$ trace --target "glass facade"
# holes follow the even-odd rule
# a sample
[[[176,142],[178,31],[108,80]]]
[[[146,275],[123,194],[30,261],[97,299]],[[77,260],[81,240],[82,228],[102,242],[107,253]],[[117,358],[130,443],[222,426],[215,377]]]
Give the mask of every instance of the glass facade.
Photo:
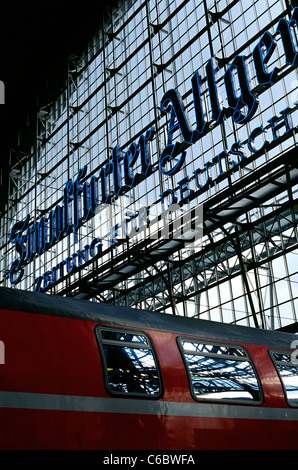
[[[119,2],[118,8],[106,8],[97,35],[92,38],[81,56],[69,56],[65,86],[54,100],[40,109],[36,119],[36,141],[31,150],[10,172],[8,203],[0,222],[0,259],[1,285],[61,294],[225,322],[275,329],[296,323],[298,311],[297,224],[297,173],[294,154],[298,121],[298,85],[296,50],[296,8],[287,0],[245,2],[241,0],[138,0]],[[187,214],[201,206],[203,213],[203,237],[190,244],[162,243],[160,237],[143,237],[141,228],[160,215],[164,204],[176,201]],[[176,141],[180,143],[179,152],[170,154]],[[64,231],[58,229],[59,217],[64,218]],[[75,229],[76,209],[82,212]],[[127,224],[135,235],[128,237]],[[185,108],[179,115],[181,102]]]

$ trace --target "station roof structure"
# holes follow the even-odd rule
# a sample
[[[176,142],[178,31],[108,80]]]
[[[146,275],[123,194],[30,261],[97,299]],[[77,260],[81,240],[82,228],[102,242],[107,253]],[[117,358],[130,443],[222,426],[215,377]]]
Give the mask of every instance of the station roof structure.
[[[232,184],[212,193],[204,202],[204,233],[206,241],[202,249],[190,255],[183,252],[184,244],[182,240],[146,239],[137,246],[129,246],[127,239],[118,240],[117,250],[109,247],[105,258],[89,261],[90,270],[80,271],[74,282],[70,274],[48,289],[51,293],[81,299],[95,299],[101,302],[116,302],[120,305],[134,306],[144,302],[148,309],[159,311],[171,310],[175,313],[176,306],[183,307],[184,303],[192,301],[195,308],[200,302],[200,296],[215,286],[219,286],[229,279],[241,278],[247,309],[254,323],[256,327],[264,328],[266,321],[263,310],[258,274],[260,269],[266,272],[265,287],[269,290],[272,325],[278,329],[279,323],[273,324],[273,281],[284,281],[274,277],[270,269],[270,262],[295,251],[298,247],[297,216],[298,207],[295,188],[298,181],[296,146],[279,154],[277,145],[283,145],[290,136],[296,143],[298,130],[297,126],[283,136],[270,142],[267,150],[276,151],[276,155],[263,166],[256,162],[263,155],[260,148],[249,161],[256,163],[254,171],[247,168],[245,162],[236,166],[229,176],[236,176]],[[36,138],[35,120],[37,111],[42,108],[43,101],[55,100],[65,82],[68,72],[68,57],[79,55],[100,25],[104,9],[116,6],[117,0],[110,1],[108,5],[87,0],[84,4],[57,0],[31,1],[16,0],[1,6],[2,26],[0,30],[0,78],[5,86],[5,106],[0,106],[1,146],[0,173],[0,217],[7,195],[5,185],[8,180],[9,164],[13,164],[11,148],[14,159],[18,159]],[[298,325],[296,321],[286,327],[289,331],[298,332]],[[193,201],[205,191],[203,187],[193,193]],[[257,218],[248,215],[257,208],[260,212]],[[256,285],[255,292],[249,282],[254,275]],[[297,6],[298,1],[287,2],[287,8]],[[243,169],[243,176],[237,180],[237,170]],[[271,202],[278,197],[276,204]],[[255,305],[252,298],[255,294]]]
[[[82,3],[75,3],[69,0],[60,1],[56,0],[30,1],[12,0],[1,4],[0,53],[0,77],[5,87],[5,105],[0,107],[0,147],[1,151],[0,168],[2,175],[0,179],[0,209],[5,204],[7,177],[9,164],[14,162],[10,160],[10,149],[15,147],[17,156],[20,129],[23,129],[22,146],[27,138],[30,146],[30,138],[35,139],[34,129],[31,129],[30,114],[36,114],[38,101],[50,90],[52,94],[59,91],[64,83],[67,72],[67,57],[71,54],[79,54],[84,48],[101,21],[103,8],[103,3],[88,0]],[[117,0],[113,0],[108,3],[110,8],[117,4]]]

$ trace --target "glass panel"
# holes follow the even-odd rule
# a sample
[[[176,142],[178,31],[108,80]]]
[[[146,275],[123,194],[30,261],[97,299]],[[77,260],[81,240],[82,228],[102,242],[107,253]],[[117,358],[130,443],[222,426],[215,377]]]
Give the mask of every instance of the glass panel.
[[[192,342],[187,342],[183,341],[182,344],[184,348],[184,355],[190,377],[192,390],[197,399],[225,401],[226,400],[252,402],[260,402],[262,397],[258,381],[253,368],[248,359],[245,359],[246,355],[244,350],[240,348],[234,348],[230,346],[200,344]]]
[[[139,393],[153,395],[159,394],[160,388],[158,374],[152,352],[148,349],[121,347],[108,345],[104,345],[104,350],[107,366],[108,384],[111,391],[125,393]]]
[[[237,348],[232,348],[228,346],[214,345],[194,343],[183,341],[182,340],[182,344],[185,351],[193,351],[205,353],[220,354],[228,355],[231,356],[235,356],[246,357],[245,351],[243,349]]]
[[[113,330],[101,330],[100,334],[105,361],[105,370],[106,378],[109,390],[114,393],[125,394],[140,394],[143,396],[156,396],[160,394],[161,390],[159,374],[153,353],[148,339],[145,335],[129,331],[128,332]]]
[[[273,361],[274,362],[280,377],[286,396],[288,403],[292,406],[298,406],[298,367],[291,363],[291,358],[290,354],[280,353],[275,352],[272,353]]]
[[[117,332],[113,331],[107,331],[101,331],[101,336],[103,341],[106,340],[120,341],[131,342],[136,342],[142,344],[147,344],[147,340],[146,339],[143,335],[139,335],[130,333]]]

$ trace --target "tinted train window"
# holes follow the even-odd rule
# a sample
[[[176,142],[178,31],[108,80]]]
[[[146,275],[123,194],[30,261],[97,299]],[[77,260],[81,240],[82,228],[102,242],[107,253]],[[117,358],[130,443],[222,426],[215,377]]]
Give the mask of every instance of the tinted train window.
[[[179,342],[181,351],[187,368],[192,394],[195,399],[200,400],[209,400],[221,402],[227,401],[231,402],[258,403],[262,402],[262,393],[257,376],[247,352],[241,347],[223,345],[198,342],[188,339],[179,338]]]
[[[292,360],[291,353],[286,353],[279,351],[271,351],[270,353],[274,363],[279,375],[285,394],[288,403],[292,406],[298,406],[298,365],[293,363]]]
[[[97,335],[102,353],[103,357],[106,385],[109,392],[116,394],[149,396],[150,397],[159,397],[161,393],[161,383],[159,370],[152,346],[148,337],[144,333],[107,329],[97,329]]]

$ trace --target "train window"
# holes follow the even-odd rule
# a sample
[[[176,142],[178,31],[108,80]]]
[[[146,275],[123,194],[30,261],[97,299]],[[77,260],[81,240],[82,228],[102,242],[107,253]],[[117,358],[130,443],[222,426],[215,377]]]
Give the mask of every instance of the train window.
[[[98,328],[96,331],[103,357],[106,384],[108,391],[113,394],[130,395],[155,398],[160,397],[162,391],[161,382],[161,378],[158,365],[152,346],[148,337],[143,333],[119,330],[115,329],[104,329]]]
[[[231,402],[241,402],[249,404],[262,403],[262,393],[258,379],[250,358],[244,348],[236,346],[198,342],[193,340],[180,338],[179,343],[183,358],[187,368],[192,395],[197,400],[204,400],[222,402],[226,401]]]
[[[270,351],[270,355],[277,370],[284,390],[286,399],[289,405],[297,407],[298,405],[298,365],[293,363],[291,353],[287,353],[280,351]]]

